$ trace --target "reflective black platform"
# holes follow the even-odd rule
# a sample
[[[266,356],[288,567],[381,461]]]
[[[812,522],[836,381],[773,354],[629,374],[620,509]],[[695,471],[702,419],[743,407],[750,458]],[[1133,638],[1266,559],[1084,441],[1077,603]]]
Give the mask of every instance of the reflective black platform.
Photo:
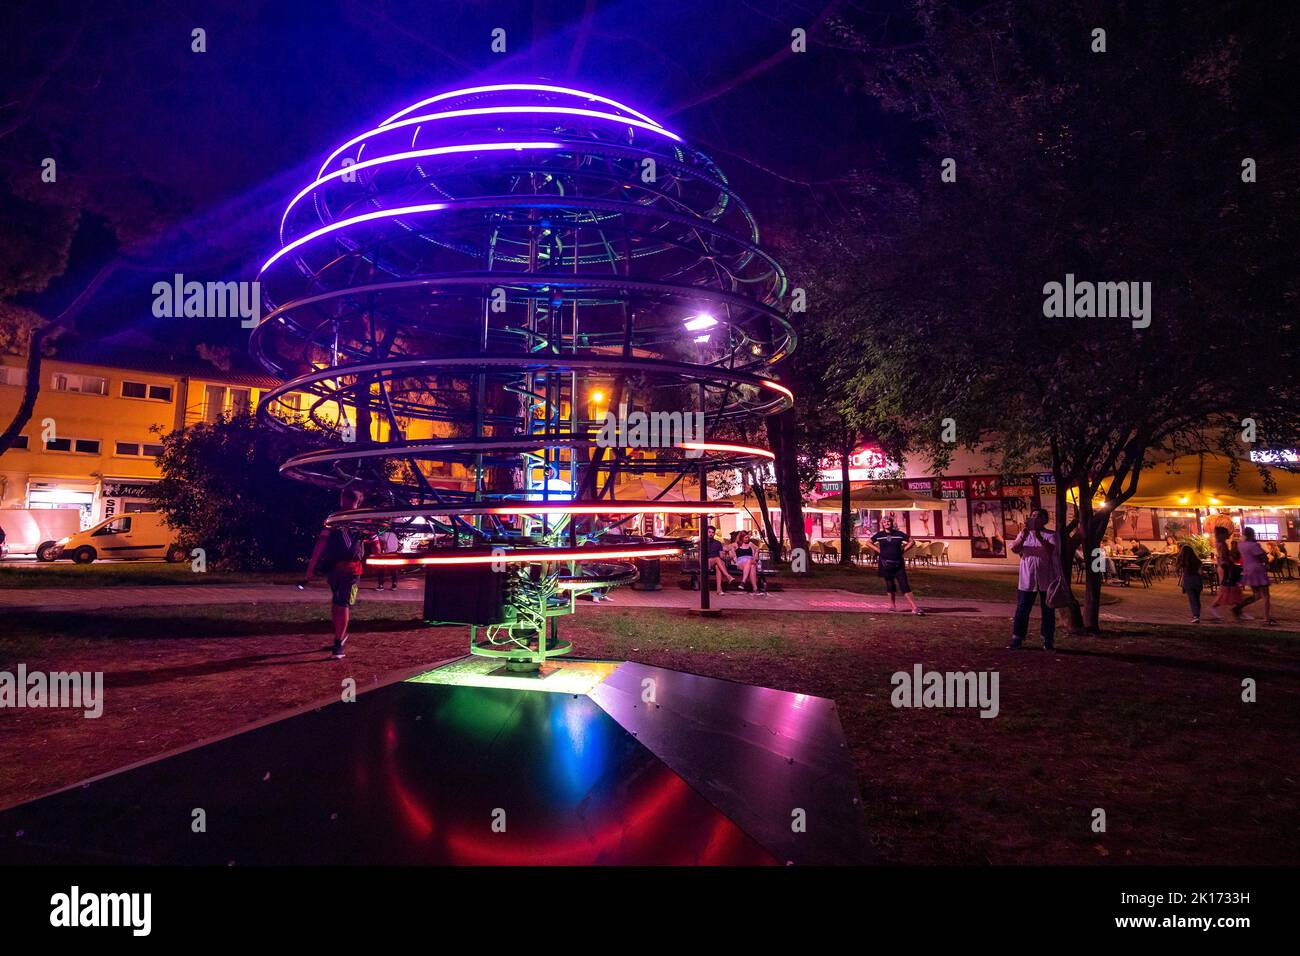
[[[482,659],[465,660],[433,672],[187,750],[0,812],[0,863],[367,864],[450,864],[489,865],[870,863],[850,761],[833,702],[634,664],[571,662],[551,677],[497,681],[478,672]],[[206,833],[192,830],[196,808],[205,812]]]

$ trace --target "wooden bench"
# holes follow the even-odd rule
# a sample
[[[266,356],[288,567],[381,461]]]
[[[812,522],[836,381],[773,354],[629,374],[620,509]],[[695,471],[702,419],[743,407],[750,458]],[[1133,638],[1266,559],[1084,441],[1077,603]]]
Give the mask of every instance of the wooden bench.
[[[698,591],[700,570],[698,565],[683,564],[679,586],[683,589]],[[760,568],[758,575],[759,591],[778,591],[783,589],[779,583],[773,583],[769,580],[780,573],[774,569]],[[724,582],[724,591],[729,590],[740,591],[740,583],[741,573],[736,567],[729,567],[728,571],[732,574],[735,580],[731,582]],[[711,578],[714,573],[711,569],[709,573]]]

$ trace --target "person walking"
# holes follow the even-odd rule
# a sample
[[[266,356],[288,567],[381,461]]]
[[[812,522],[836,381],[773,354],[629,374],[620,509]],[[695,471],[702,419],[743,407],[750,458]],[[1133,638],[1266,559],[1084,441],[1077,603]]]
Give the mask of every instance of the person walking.
[[[1230,544],[1230,531],[1225,527],[1217,525],[1214,529],[1215,543],[1214,547],[1215,563],[1219,579],[1219,586],[1215,600],[1210,607],[1210,612],[1216,620],[1222,620],[1222,616],[1218,609],[1225,606],[1236,616],[1240,616],[1243,597],[1241,585],[1241,575],[1242,569],[1234,553],[1235,547]]]
[[[1013,542],[1010,550],[1020,557],[1017,603],[1013,619],[1013,633],[1009,648],[1018,650],[1026,638],[1031,610],[1036,599],[1040,602],[1042,616],[1040,628],[1044,649],[1053,651],[1056,619],[1055,609],[1049,606],[1047,596],[1048,588],[1060,580],[1061,570],[1058,556],[1059,542],[1057,534],[1047,527],[1048,515],[1045,509],[1037,508],[1030,513],[1027,523]]]
[[[1243,530],[1243,540],[1238,547],[1242,562],[1242,585],[1251,588],[1251,597],[1240,604],[1239,608],[1262,599],[1265,623],[1271,625],[1278,623],[1271,617],[1270,582],[1267,553],[1257,540],[1255,529],[1247,525]]]
[[[330,527],[327,523],[318,535],[306,571],[306,579],[298,585],[303,588],[317,571],[324,573],[331,592],[331,606],[334,641],[331,657],[337,660],[345,657],[344,648],[349,636],[350,610],[355,604],[364,564],[364,535],[343,527]],[[356,490],[345,489],[340,496],[340,509],[349,510],[359,507],[362,501],[362,494]]]
[[[393,556],[398,554],[402,548],[398,537],[390,527],[379,534],[375,538],[378,556]],[[382,590],[386,577],[391,576],[391,590],[396,590],[398,582],[396,565],[390,568],[380,565],[377,570],[378,578],[374,590]]]
[[[1180,588],[1187,598],[1191,615],[1191,624],[1200,623],[1201,597],[1204,585],[1201,560],[1191,545],[1183,545],[1179,551],[1175,566],[1179,574]]]
[[[907,576],[905,562],[905,552],[913,546],[910,534],[897,528],[893,515],[886,515],[882,523],[883,527],[870,537],[866,546],[878,554],[877,575],[884,579],[891,606],[891,611],[896,611],[896,591],[901,592],[910,605],[912,613],[919,616],[924,614],[914,600]]]

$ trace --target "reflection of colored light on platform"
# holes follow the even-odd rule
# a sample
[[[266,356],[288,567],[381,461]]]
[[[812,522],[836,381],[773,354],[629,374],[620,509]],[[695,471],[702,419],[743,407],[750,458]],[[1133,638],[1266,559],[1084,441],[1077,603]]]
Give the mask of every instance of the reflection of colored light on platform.
[[[601,711],[580,698],[570,698],[551,712],[552,740],[555,762],[553,768],[557,781],[569,799],[579,799],[595,786],[608,769],[608,758],[613,729]]]
[[[383,155],[372,159],[346,166],[320,177],[298,193],[287,206],[281,221],[280,231],[282,235],[288,217],[297,203],[314,190],[332,180],[382,165],[408,160],[454,154],[532,149],[537,150],[562,148],[562,144],[554,142],[508,142],[504,143],[486,143],[443,146]]]
[[[617,101],[600,95],[577,89],[549,85],[519,83],[521,84],[499,84],[467,88],[442,93],[417,102],[394,114],[379,125],[383,127],[423,107],[464,95],[509,91],[548,92],[571,95],[597,102],[619,109],[655,126],[662,126],[650,117]]]
[[[597,549],[539,550],[528,552],[477,553],[460,556],[430,556],[406,558],[371,558],[366,560],[367,566],[378,567],[420,565],[472,565],[491,564],[495,562],[516,563],[526,563],[546,561],[570,561],[617,560],[630,558],[671,556],[680,553],[681,547],[672,547],[639,549],[622,551]]]
[[[383,749],[385,777],[406,823],[411,829],[413,837],[418,840],[425,840],[434,831],[434,822],[431,812],[405,784],[397,765],[395,755],[398,745],[398,736],[396,728],[390,719],[384,725],[385,745]]]
[[[542,514],[635,514],[648,511],[670,514],[699,514],[701,507],[700,503],[684,504],[668,504],[651,501],[632,501],[628,502],[611,501],[593,504],[575,504],[568,502],[522,505],[510,505],[494,507],[481,513],[508,516]],[[741,509],[728,502],[708,502],[709,514],[738,513]]]
[[[693,442],[680,442],[677,446],[687,450],[732,452],[774,459],[774,453],[763,448],[723,443]]]
[[[546,842],[540,839],[525,845],[503,843],[465,828],[458,828],[448,835],[447,846],[456,853],[460,864],[495,865],[546,864],[553,865],[582,865],[629,842],[658,842],[664,831],[664,822],[673,819],[675,809],[695,793],[679,776],[665,769],[660,777],[619,819],[597,824],[584,844],[571,840]],[[682,863],[690,863],[689,850],[683,846]]]

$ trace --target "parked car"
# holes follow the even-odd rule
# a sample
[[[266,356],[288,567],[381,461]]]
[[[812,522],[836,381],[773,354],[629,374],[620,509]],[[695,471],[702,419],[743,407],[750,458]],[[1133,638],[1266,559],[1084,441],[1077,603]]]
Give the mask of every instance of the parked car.
[[[40,560],[49,561],[59,538],[73,534],[80,530],[81,511],[76,508],[23,509],[0,509],[0,525],[6,533],[6,545],[10,556],[33,554]]]
[[[135,512],[120,515],[107,519],[85,530],[61,539],[55,543],[52,558],[69,557],[77,564],[90,564],[98,558],[136,559],[149,558],[162,558],[173,563],[183,561],[187,552],[176,543],[175,532],[167,525],[161,512]]]

